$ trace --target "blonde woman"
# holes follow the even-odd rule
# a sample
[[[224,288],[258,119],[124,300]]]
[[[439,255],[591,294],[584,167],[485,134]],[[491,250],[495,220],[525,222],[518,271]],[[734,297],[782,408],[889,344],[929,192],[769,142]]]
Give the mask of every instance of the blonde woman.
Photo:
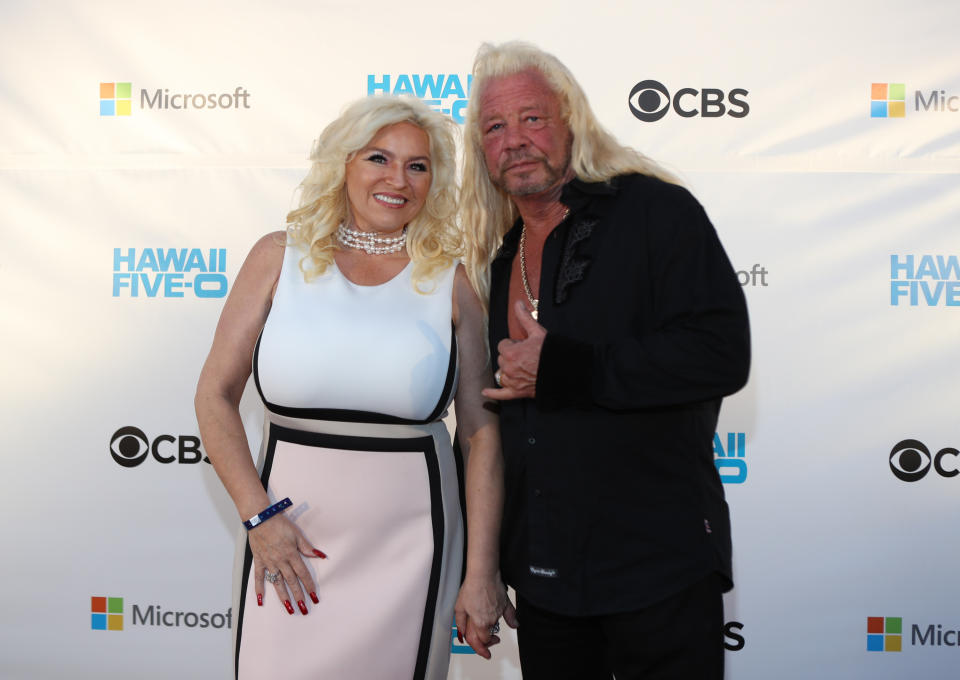
[[[356,102],[324,130],[311,152],[312,167],[302,184],[301,205],[287,216],[288,230],[262,237],[247,257],[225,305],[197,390],[196,409],[206,451],[244,523],[235,572],[235,659],[238,678],[446,678],[454,607],[461,579],[464,535],[459,488],[460,462],[441,419],[454,396],[461,447],[468,467],[467,504],[483,504],[472,532],[461,606],[475,626],[493,626],[506,600],[496,569],[502,472],[496,417],[483,407],[482,389],[491,385],[481,301],[456,258],[462,245],[454,223],[457,197],[453,124],[415,99],[371,98]],[[251,370],[266,411],[263,442],[256,467],[251,458],[237,407]]]

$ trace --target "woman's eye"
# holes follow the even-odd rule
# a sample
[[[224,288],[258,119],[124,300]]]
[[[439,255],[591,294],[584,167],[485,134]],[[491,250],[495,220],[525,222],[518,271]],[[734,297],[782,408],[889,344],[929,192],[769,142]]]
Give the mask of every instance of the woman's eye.
[[[411,169],[418,172],[427,172],[429,168],[426,163],[420,162],[415,162],[410,165]]]
[[[382,154],[376,153],[369,156],[367,160],[377,163],[383,164],[387,162],[386,157]]]

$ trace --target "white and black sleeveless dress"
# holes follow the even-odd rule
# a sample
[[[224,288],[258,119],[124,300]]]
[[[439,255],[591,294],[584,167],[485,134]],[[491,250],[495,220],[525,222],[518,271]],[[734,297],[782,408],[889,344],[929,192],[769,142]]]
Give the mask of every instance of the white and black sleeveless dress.
[[[456,459],[442,418],[453,396],[457,378],[457,352],[451,319],[454,266],[436,278],[429,294],[417,293],[411,284],[411,263],[389,282],[374,286],[353,285],[334,265],[308,284],[299,269],[300,250],[288,246],[274,300],[254,354],[253,375],[267,411],[258,467],[272,503],[289,495],[294,505],[285,513],[328,558],[305,560],[317,583],[318,605],[306,600],[310,613],[289,615],[268,583],[262,608],[257,606],[252,576],[252,556],[243,535],[235,570],[235,646],[237,678],[249,679],[439,680],[447,677],[454,604],[461,576],[464,534],[460,489],[462,463]]]

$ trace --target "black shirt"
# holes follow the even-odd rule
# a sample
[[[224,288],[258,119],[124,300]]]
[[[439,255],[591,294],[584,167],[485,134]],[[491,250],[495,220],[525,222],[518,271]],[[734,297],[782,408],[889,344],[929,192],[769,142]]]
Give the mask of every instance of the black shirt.
[[[718,571],[732,587],[729,515],[721,482],[713,462],[713,439],[722,398],[745,385],[749,363],[749,331],[744,297],[736,275],[702,207],[685,189],[642,175],[625,175],[597,185],[574,180],[565,185],[561,200],[572,212],[546,239],[541,267],[539,321],[547,330],[540,360],[535,399],[502,402],[501,419],[506,489],[500,563],[505,580],[535,605],[561,614],[586,615],[635,610],[654,603]],[[490,337],[494,355],[499,341],[507,336],[507,299],[511,266],[519,241],[519,222],[508,234],[492,266]]]

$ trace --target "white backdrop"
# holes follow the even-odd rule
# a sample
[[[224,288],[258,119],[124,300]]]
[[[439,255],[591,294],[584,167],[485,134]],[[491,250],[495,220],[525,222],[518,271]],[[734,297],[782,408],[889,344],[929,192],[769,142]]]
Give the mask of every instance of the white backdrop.
[[[0,365],[5,385],[0,580],[7,588],[0,614],[0,678],[231,678],[229,601],[235,511],[208,464],[198,460],[192,394],[223,300],[248,249],[261,234],[280,227],[304,171],[310,142],[349,100],[385,90],[409,90],[456,117],[468,96],[468,73],[479,42],[525,38],[558,55],[580,79],[601,119],[618,136],[676,171],[704,204],[741,276],[751,313],[755,354],[750,384],[724,404],[717,436],[718,464],[733,512],[736,588],[727,598],[727,678],[948,678],[957,675],[958,519],[956,349],[960,323],[960,50],[956,38],[960,9],[952,0],[808,2],[782,8],[764,2],[487,2],[474,8],[439,2],[169,2],[155,3],[6,0],[0,7]],[[484,680],[520,678],[512,636],[490,663],[455,644],[451,678]],[[253,447],[259,442],[260,406],[249,389],[242,408]],[[630,112],[630,90],[649,79],[661,89],[631,101],[659,119],[645,122]],[[883,111],[903,116],[871,117],[873,93]]]

